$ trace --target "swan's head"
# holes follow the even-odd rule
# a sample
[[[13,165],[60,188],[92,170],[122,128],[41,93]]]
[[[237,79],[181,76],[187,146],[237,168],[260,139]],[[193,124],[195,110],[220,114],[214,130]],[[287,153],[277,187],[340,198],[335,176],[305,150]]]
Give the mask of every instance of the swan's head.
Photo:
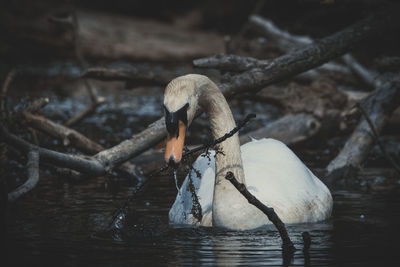
[[[170,165],[175,166],[179,164],[182,158],[182,155],[186,130],[194,118],[197,108],[197,95],[194,80],[182,79],[178,78],[173,80],[167,85],[164,96],[164,106],[166,127],[168,133],[165,154],[165,161]]]

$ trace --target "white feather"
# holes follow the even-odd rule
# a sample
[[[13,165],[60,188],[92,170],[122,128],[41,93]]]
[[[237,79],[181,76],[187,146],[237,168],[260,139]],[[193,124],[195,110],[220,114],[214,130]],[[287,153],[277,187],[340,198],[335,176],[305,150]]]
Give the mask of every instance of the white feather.
[[[272,139],[255,140],[240,147],[241,151],[247,188],[252,193],[262,202],[275,210],[284,223],[295,223],[314,222],[326,219],[330,216],[332,209],[332,198],[328,189],[300,160],[286,145],[279,141]],[[199,179],[195,171],[191,171],[191,178],[201,205],[203,218],[200,223],[191,213],[193,201],[192,194],[189,189],[189,174],[185,179],[169,214],[170,223],[195,225],[212,226],[212,210],[215,175],[215,169],[214,150],[209,157],[200,156],[192,166],[202,174]],[[254,228],[271,223],[266,216],[254,216],[249,222],[249,226],[243,225],[243,228]],[[237,213],[246,210],[246,206],[237,208]]]

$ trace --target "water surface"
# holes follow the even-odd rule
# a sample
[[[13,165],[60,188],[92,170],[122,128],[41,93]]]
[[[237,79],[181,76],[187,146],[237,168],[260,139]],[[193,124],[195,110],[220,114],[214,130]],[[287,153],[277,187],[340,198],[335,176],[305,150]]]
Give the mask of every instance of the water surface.
[[[321,223],[292,225],[287,227],[297,249],[291,259],[282,254],[281,243],[278,233],[272,227],[249,231],[238,232],[212,228],[174,228],[168,225],[168,211],[176,195],[175,183],[172,176],[162,176],[153,178],[130,204],[125,226],[119,231],[107,231],[109,225],[115,212],[123,203],[133,189],[133,185],[125,180],[114,181],[108,178],[93,179],[76,184],[71,184],[64,180],[42,173],[40,183],[34,191],[9,207],[8,230],[9,237],[8,244],[9,266],[164,266],[264,266],[268,265],[319,266],[384,266],[397,261],[396,253],[398,248],[400,215],[400,196],[396,193],[377,193],[339,190],[334,192],[334,213],[332,219]],[[301,233],[307,230],[313,239],[309,253],[303,253]]]

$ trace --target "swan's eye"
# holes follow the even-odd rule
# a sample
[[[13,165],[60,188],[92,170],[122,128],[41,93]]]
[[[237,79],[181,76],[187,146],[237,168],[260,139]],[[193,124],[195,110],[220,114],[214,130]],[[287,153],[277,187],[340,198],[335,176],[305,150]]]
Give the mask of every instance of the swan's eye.
[[[182,121],[186,126],[187,124],[187,109],[189,105],[188,102],[187,104],[177,111],[175,112],[169,112],[167,108],[164,105],[165,113],[165,117],[166,127],[168,132],[171,136],[176,135],[177,138],[179,135],[178,124],[179,126],[179,121]]]

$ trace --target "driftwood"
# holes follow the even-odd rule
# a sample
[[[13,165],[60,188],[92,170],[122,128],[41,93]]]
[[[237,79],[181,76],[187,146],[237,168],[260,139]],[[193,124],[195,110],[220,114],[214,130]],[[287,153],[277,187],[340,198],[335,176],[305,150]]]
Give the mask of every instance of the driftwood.
[[[249,20],[251,23],[259,28],[261,28],[263,33],[274,41],[278,43],[278,47],[286,52],[300,47],[314,43],[313,39],[307,36],[294,35],[280,29],[271,21],[255,15],[249,17]],[[354,57],[349,54],[345,54],[347,55],[342,56],[342,59],[349,68],[363,81],[368,85],[373,88],[380,84],[375,78],[377,73],[373,73],[361,65]],[[342,72],[348,72],[348,69],[341,65],[329,62],[316,69],[325,70],[334,70]]]
[[[265,214],[268,218],[275,226],[279,232],[283,243],[281,247],[287,248],[291,250],[295,250],[296,249],[291,240],[288,234],[284,224],[279,217],[275,212],[274,209],[269,207],[265,205],[249,192],[244,184],[239,183],[234,176],[233,172],[227,172],[225,178],[230,181],[235,188],[247,199],[249,203],[255,206]]]
[[[64,146],[72,145],[76,147],[83,152],[90,154],[94,154],[105,149],[102,146],[93,141],[74,130],[58,124],[51,121],[42,116],[32,114],[27,112],[23,112],[23,117],[26,124],[35,129],[45,132],[51,136],[61,140]]]
[[[221,86],[221,90],[229,96],[245,92],[257,92],[261,88],[288,78],[320,65],[337,57],[347,52],[356,45],[377,34],[383,30],[391,26],[395,20],[396,16],[393,11],[386,11],[367,18],[341,31],[322,39],[315,43],[311,44],[270,61],[268,66],[260,68],[254,68],[250,70],[232,77],[230,81],[225,83]]]
[[[25,181],[26,182],[8,194],[8,200],[9,202],[13,202],[17,200],[17,199],[31,190],[36,186],[39,180],[39,155],[38,151],[34,150],[29,151],[28,154],[27,169],[28,179]]]
[[[299,142],[303,141],[313,136],[318,133],[321,128],[321,124],[318,119],[317,119],[311,115],[303,113],[293,114],[286,115],[272,122],[266,126],[254,131],[245,134],[240,136],[240,143],[243,144],[251,141],[251,138],[259,139],[264,138],[274,138],[279,140],[288,145],[292,145]]]
[[[325,181],[329,184],[334,183],[337,179],[349,177],[357,171],[366,158],[370,150],[373,146],[374,136],[371,128],[368,123],[367,119],[362,118],[354,131],[338,155],[330,162],[326,168]],[[398,79],[394,79],[385,83],[378,89],[371,93],[361,104],[366,113],[375,127],[377,134],[379,134],[389,116],[400,103],[400,82]]]

